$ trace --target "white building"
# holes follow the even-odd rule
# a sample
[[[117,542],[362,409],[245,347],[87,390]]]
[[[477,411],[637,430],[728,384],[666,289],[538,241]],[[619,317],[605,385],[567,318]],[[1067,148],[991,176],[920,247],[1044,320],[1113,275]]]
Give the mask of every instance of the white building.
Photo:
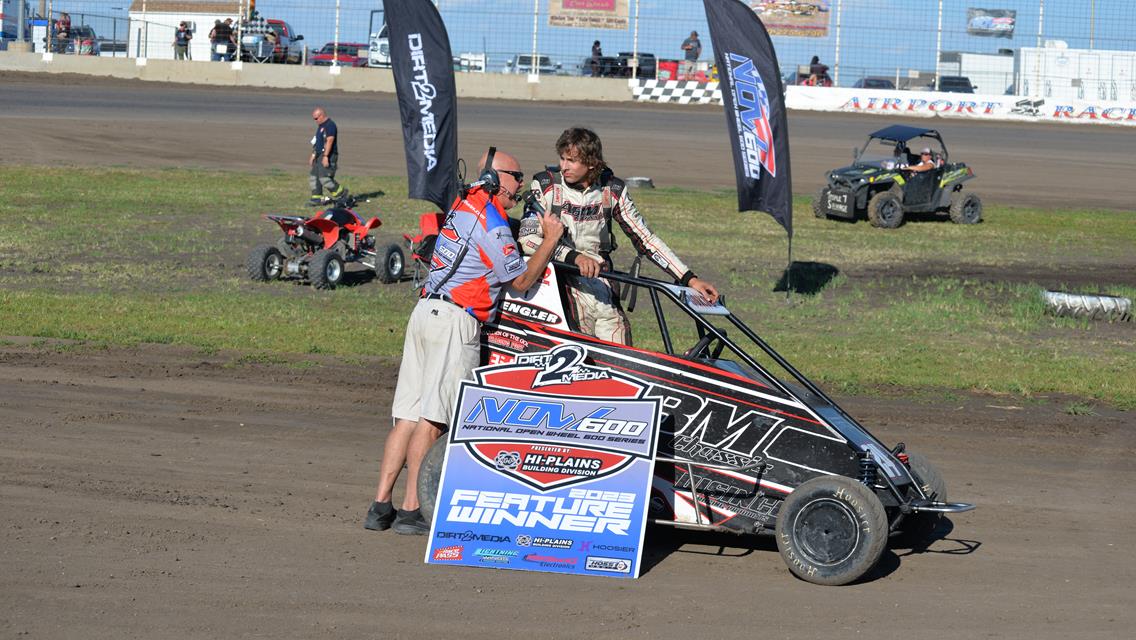
[[[1079,100],[1109,102],[1136,102],[1136,51],[1087,50],[1069,49],[1064,41],[1050,40],[1041,48],[1020,48],[1015,59],[1015,70],[1018,75],[1017,95],[1065,100]]]
[[[174,59],[174,36],[178,25],[184,21],[188,23],[193,33],[189,51],[191,59],[197,61],[210,61],[211,49],[208,35],[217,20],[233,19],[234,31],[248,0],[233,0],[226,2],[199,0],[133,0],[129,10],[130,27],[128,41],[128,56],[161,59]]]
[[[937,71],[940,76],[966,76],[975,88],[975,92],[988,95],[999,95],[1013,92],[1015,76],[1015,58],[1013,50],[1005,49],[1002,53],[992,54],[944,51],[940,53]]]

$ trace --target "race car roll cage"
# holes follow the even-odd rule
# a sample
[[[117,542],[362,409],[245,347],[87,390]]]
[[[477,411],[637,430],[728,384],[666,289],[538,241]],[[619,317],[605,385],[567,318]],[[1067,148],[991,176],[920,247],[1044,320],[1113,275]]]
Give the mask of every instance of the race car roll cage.
[[[889,450],[828,395],[725,307],[724,295],[717,304],[706,304],[693,289],[642,276],[615,271],[604,271],[602,278],[622,285],[645,288],[648,292],[667,354],[695,361],[717,340],[719,345],[708,355],[715,360],[727,346],[763,378],[757,382],[767,383],[811,408],[843,436],[850,446],[869,441],[894,459],[894,467],[902,469],[919,497],[907,498],[871,451],[862,446],[856,453],[860,461],[860,481],[877,494],[883,491],[893,496],[899,516],[889,524],[892,531],[909,515],[916,513],[958,513],[973,510],[975,505],[967,503],[933,501],[898,456],[904,453],[905,446],[902,442]],[[703,314],[723,317],[804,388],[805,394],[799,394],[780,380],[717,327],[703,318]],[[694,321],[699,338],[695,346],[681,355],[675,352],[660,296],[668,298]],[[697,521],[693,523],[662,519],[651,519],[654,523],[688,529],[741,533],[737,530],[703,521],[702,509],[710,507],[710,502],[692,481],[690,489]],[[694,465],[741,473],[750,472],[763,465],[764,460],[743,467],[661,456],[657,454],[656,461],[685,466],[690,478],[695,478]],[[554,261],[550,266],[561,272],[579,274],[578,266]],[[629,300],[628,311],[634,311],[636,289],[624,289],[622,297]],[[631,270],[637,273],[639,264],[637,259]]]

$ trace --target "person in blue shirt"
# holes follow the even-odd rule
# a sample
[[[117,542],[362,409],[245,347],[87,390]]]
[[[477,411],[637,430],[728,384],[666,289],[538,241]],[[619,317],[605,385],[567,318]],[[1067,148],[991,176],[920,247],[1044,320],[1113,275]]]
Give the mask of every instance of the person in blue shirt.
[[[332,200],[339,200],[347,195],[347,190],[335,180],[338,158],[338,133],[336,123],[329,118],[323,107],[317,107],[312,111],[312,116],[318,126],[312,140],[312,151],[309,161],[311,195],[308,206],[319,206],[324,203],[324,189]]]

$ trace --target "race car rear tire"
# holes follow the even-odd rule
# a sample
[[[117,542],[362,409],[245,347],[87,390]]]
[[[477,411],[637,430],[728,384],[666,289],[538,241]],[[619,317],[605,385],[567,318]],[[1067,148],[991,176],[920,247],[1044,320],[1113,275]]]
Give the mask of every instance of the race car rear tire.
[[[891,191],[882,191],[874,195],[869,201],[867,209],[870,223],[875,227],[891,229],[899,227],[903,222],[904,215],[902,201],[898,195]]]
[[[376,272],[380,281],[387,284],[396,282],[402,279],[405,268],[405,256],[402,250],[397,244],[390,244],[383,251],[381,258],[377,256],[377,267]]]
[[[445,454],[447,438],[443,435],[431,446],[421,464],[417,477],[417,495],[420,505],[421,514],[427,522],[431,522],[436,503],[437,494],[440,487],[441,475]]]
[[[284,258],[282,254],[276,247],[269,245],[260,245],[253,249],[248,256],[246,262],[247,271],[251,280],[263,282],[277,279],[282,275],[284,268]]]
[[[812,202],[812,209],[815,217],[822,219],[828,218],[826,209],[829,191],[828,187],[824,187],[819,192]]]
[[[776,524],[777,545],[782,557],[792,573],[803,580],[814,584],[836,586],[855,582],[873,569],[881,557],[888,539],[888,522],[884,507],[873,491],[857,480],[842,476],[822,476],[803,483],[786,498],[778,513]]]
[[[950,219],[957,224],[975,224],[982,221],[983,205],[981,199],[974,193],[955,192],[951,194],[949,211]]]
[[[924,547],[935,539],[935,535],[943,519],[943,514],[925,512],[907,515],[899,525],[900,531],[893,539],[893,545],[902,548],[917,548]],[[918,481],[923,492],[931,499],[941,502],[948,502],[946,482],[935,466],[922,454],[912,451],[907,451],[909,467]]]
[[[313,287],[317,289],[334,289],[342,280],[344,273],[344,264],[342,259],[336,252],[324,249],[315,253],[309,264],[309,279]]]

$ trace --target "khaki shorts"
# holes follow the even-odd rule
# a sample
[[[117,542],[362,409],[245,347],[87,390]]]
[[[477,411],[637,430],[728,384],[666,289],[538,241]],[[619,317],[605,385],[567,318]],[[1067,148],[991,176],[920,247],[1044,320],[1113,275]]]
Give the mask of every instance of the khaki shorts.
[[[447,301],[423,299],[418,302],[411,316],[407,327],[402,360],[392,408],[393,418],[416,421],[422,418],[438,423],[450,424],[461,381],[472,377],[471,372],[480,362],[480,322],[462,309]]]

